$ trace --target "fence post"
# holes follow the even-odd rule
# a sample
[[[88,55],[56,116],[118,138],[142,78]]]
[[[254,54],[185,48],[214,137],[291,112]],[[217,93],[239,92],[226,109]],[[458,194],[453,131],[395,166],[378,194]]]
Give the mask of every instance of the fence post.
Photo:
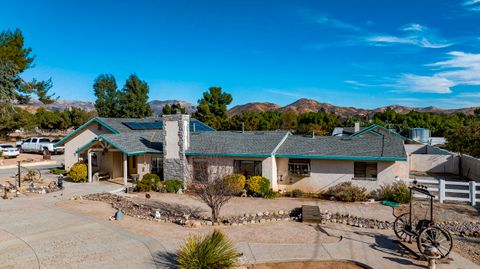
[[[476,182],[474,181],[470,181],[469,188],[469,194],[472,207],[476,205]]]
[[[439,202],[442,203],[444,202],[445,198],[445,181],[444,179],[440,179],[439,182],[439,192],[438,190],[439,198]]]

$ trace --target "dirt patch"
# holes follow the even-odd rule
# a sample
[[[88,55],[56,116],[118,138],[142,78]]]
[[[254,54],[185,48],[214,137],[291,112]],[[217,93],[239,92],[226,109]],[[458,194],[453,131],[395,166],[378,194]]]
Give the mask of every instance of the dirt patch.
[[[461,237],[455,236],[454,239],[454,247],[453,251],[479,265],[480,265],[480,239],[476,238],[466,237]]]
[[[257,264],[250,267],[253,269],[302,269],[306,268],[313,269],[328,269],[332,268],[339,269],[355,269],[368,268],[370,267],[362,266],[356,262],[348,261],[331,261],[328,260],[324,261],[303,261],[287,262],[275,263]]]
[[[184,240],[190,235],[204,235],[210,232],[215,228],[222,230],[232,242],[271,243],[329,243],[338,242],[339,236],[335,230],[328,233],[321,232],[316,225],[309,225],[301,223],[289,221],[285,221],[235,226],[202,226],[199,228],[189,228],[175,224],[158,222],[133,218],[126,215],[122,221],[111,221],[112,225],[117,225],[130,231],[161,240],[167,240],[171,239]],[[109,204],[102,202],[86,200],[67,200],[56,203],[58,206],[94,216],[100,219],[106,220],[115,213],[115,209]]]

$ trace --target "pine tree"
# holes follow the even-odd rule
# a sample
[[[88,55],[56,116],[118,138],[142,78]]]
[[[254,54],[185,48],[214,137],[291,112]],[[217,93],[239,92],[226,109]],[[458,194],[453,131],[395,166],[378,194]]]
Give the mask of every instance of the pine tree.
[[[221,87],[210,87],[208,91],[203,93],[203,98],[198,101],[197,111],[195,112],[194,117],[208,125],[219,130],[225,122],[228,118],[227,110],[227,106],[232,102],[233,98],[229,93],[223,92]]]
[[[116,81],[114,76],[109,74],[102,74],[96,78],[93,86],[95,95],[97,98],[95,104],[95,106],[99,117],[118,117],[120,108],[118,100],[119,94]]]
[[[149,93],[149,88],[146,82],[139,79],[137,75],[131,74],[127,80],[124,87],[120,92],[118,100],[120,105],[119,117],[128,118],[141,118],[148,117],[152,115],[152,111],[148,103]]]

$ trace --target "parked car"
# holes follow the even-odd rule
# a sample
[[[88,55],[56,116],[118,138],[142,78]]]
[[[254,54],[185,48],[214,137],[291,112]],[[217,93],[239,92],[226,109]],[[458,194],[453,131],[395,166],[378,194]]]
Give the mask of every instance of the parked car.
[[[55,146],[55,142],[52,142],[49,138],[41,137],[33,137],[20,142],[22,143],[17,143],[17,147],[20,148],[21,152],[28,152],[48,154],[63,154],[64,152],[64,147],[57,147]]]
[[[9,144],[0,144],[0,149],[2,152],[2,156],[6,158],[15,158],[20,155],[19,149]]]

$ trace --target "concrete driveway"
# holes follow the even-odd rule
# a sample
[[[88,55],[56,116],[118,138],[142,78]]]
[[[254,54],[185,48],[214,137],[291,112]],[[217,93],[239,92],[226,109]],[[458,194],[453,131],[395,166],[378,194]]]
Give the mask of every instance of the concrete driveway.
[[[107,220],[102,220],[96,217],[56,206],[57,201],[73,195],[116,190],[121,186],[114,184],[77,184],[67,183],[65,193],[56,193],[0,201],[0,268],[171,268],[175,252],[181,244],[180,240],[159,240],[134,233],[113,224]],[[411,260],[398,254],[398,250],[388,237],[378,233],[374,234],[349,230],[347,226],[339,226],[344,239],[337,243],[323,244],[263,244],[241,243],[237,244],[238,249],[244,253],[246,261],[255,262],[308,259],[346,259],[358,261],[375,268],[422,268],[426,263]],[[442,264],[437,268],[477,268],[479,267],[454,253],[454,262],[450,264]],[[163,227],[159,223],[158,230]]]

